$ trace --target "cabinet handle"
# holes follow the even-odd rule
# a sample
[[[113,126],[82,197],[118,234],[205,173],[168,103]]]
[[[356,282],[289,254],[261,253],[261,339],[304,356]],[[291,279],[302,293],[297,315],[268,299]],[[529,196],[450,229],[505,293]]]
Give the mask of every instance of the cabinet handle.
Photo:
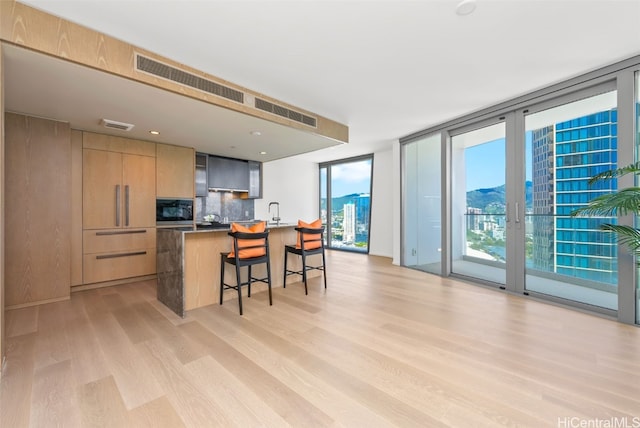
[[[141,230],[130,230],[114,231],[110,231],[96,232],[96,236],[114,235],[127,234],[134,234],[145,233],[147,232],[146,228]]]
[[[133,256],[139,255],[143,255],[147,254],[147,251],[137,251],[139,252],[122,253],[118,254],[98,255],[96,257],[97,260],[104,259],[115,258]]]
[[[129,226],[129,185],[125,185],[125,226]]]
[[[116,211],[116,226],[120,226],[120,185],[116,185],[115,193]]]

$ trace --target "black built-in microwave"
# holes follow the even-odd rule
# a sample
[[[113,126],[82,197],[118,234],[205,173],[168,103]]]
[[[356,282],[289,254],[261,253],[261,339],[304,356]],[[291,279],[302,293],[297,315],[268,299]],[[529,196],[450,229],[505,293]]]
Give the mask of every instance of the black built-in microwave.
[[[189,225],[193,224],[193,199],[156,199],[156,221],[157,225]]]

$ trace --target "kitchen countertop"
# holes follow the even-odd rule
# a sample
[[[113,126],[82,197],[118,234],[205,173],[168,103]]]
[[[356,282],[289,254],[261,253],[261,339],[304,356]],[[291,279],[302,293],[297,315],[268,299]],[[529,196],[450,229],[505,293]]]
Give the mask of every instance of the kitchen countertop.
[[[201,228],[183,227],[185,226],[178,227],[174,227],[162,228],[165,229],[174,230],[187,233],[200,233],[223,232],[230,232],[230,225],[226,228],[217,228],[205,227]],[[280,223],[278,224],[267,224],[267,230],[271,229],[275,229],[292,227],[296,227],[298,225],[295,223]],[[258,222],[245,222],[242,224],[253,224]]]

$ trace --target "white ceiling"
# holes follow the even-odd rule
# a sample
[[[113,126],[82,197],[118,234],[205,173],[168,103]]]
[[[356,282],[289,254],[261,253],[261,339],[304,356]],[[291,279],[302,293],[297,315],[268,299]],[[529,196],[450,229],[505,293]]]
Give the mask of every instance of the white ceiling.
[[[312,160],[323,161],[367,153],[387,148],[399,138],[428,127],[640,53],[640,0],[478,0],[474,14],[459,17],[454,11],[459,0],[385,1],[297,1],[135,0],[23,0],[24,3],[81,24],[208,73],[347,125],[350,132],[350,143],[304,155]],[[108,118],[128,122],[127,113],[138,120],[162,119],[156,123],[139,123],[140,129],[157,126],[170,141],[237,157],[254,158],[258,142],[245,140],[252,123],[245,123],[234,114],[225,116],[215,127],[205,126],[211,107],[167,99],[141,109],[136,102],[120,102],[129,91],[114,97],[113,92],[100,94],[110,86],[105,81],[88,91],[78,87],[75,94],[62,102],[73,102],[91,94],[102,97],[100,104],[105,112],[126,116]],[[286,148],[296,144],[305,150],[328,144],[296,130],[295,135],[282,135],[270,150],[279,151],[273,158],[287,156]],[[8,110],[18,105],[25,88],[11,82],[25,73],[9,57],[5,72],[9,86],[5,101]],[[197,119],[188,123],[178,109],[187,109]],[[147,119],[138,119],[140,110],[148,111]],[[21,56],[10,51],[6,56]],[[67,117],[72,123],[79,118]]]

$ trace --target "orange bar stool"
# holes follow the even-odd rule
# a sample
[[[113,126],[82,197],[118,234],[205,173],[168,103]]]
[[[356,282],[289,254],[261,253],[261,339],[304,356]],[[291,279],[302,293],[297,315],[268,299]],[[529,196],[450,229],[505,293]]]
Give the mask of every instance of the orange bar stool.
[[[251,297],[251,284],[254,282],[262,282],[268,284],[269,304],[272,305],[271,277],[270,260],[268,238],[269,232],[265,230],[265,225],[262,221],[261,232],[256,232],[260,227],[247,228],[241,225],[232,224],[232,231],[227,234],[232,237],[233,247],[231,252],[221,252],[220,275],[220,305],[223,305],[223,292],[228,289],[235,289],[238,295],[239,314],[243,314],[241,287],[246,285],[248,293],[247,297]],[[225,283],[225,267],[227,263],[235,266],[235,274],[236,278],[235,285],[231,284]],[[260,264],[266,264],[266,277],[254,277],[252,273],[252,267]],[[242,267],[247,267],[247,280],[242,282],[241,275],[241,271]]]
[[[324,240],[324,227],[321,226],[321,222],[319,220],[313,223],[309,224],[299,221],[299,226],[294,229],[298,232],[298,239],[296,245],[285,245],[284,264],[284,275],[283,288],[286,288],[286,280],[288,275],[298,275],[302,276],[305,288],[305,295],[308,295],[307,272],[311,270],[318,270],[322,271],[324,282],[324,288],[327,288],[325,253]],[[287,268],[288,255],[291,253],[301,257],[302,266],[302,270],[291,270]],[[321,264],[311,265],[308,264],[307,257],[321,254]],[[320,227],[305,227],[308,226],[315,226],[320,224]]]

